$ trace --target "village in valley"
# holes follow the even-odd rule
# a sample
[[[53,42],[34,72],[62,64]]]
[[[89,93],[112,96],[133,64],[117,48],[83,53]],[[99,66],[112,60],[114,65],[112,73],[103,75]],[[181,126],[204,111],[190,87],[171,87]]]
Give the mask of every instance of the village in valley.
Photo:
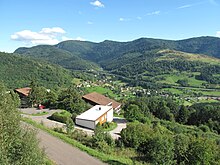
[[[32,1],[22,0],[16,1],[0,0],[0,17],[1,21],[0,32],[1,39],[0,44],[0,165],[149,165],[220,165],[220,21],[219,23],[220,0],[188,0],[168,1],[162,0],[152,1],[142,0],[111,1],[103,0],[68,0],[48,1],[42,0]]]
[[[114,76],[107,76],[104,74],[99,74],[95,73],[94,79],[90,80],[85,80],[77,78],[72,79],[75,86],[79,91],[84,91],[85,95],[82,95],[82,99],[88,104],[89,109],[84,109],[82,113],[77,115],[72,118],[76,129],[83,131],[89,135],[93,135],[97,124],[102,125],[105,123],[111,123],[105,125],[111,125],[112,122],[115,122],[114,127],[108,130],[111,134],[114,139],[120,137],[120,131],[126,127],[126,120],[123,115],[125,110],[122,110],[122,105],[127,99],[136,97],[147,96],[149,97],[154,96],[160,96],[166,98],[173,97],[171,98],[177,100],[183,104],[187,105],[191,105],[195,102],[216,102],[220,101],[220,97],[212,96],[193,96],[188,94],[182,95],[174,94],[164,90],[156,89],[145,89],[141,87],[134,87],[130,86],[126,83],[122,82],[118,80],[116,82]],[[41,103],[36,104],[32,106],[28,105],[28,97],[31,92],[31,87],[21,88],[15,89],[15,91],[19,96],[21,100],[22,113],[27,117],[29,117],[41,124],[45,124],[49,122],[53,124],[48,124],[48,127],[55,129],[59,128],[65,131],[66,125],[65,121],[57,120],[48,115],[53,115],[54,112],[64,113],[65,109],[54,109],[46,106]],[[46,89],[47,93],[50,93],[50,89]],[[116,133],[114,130],[111,129],[116,129]]]

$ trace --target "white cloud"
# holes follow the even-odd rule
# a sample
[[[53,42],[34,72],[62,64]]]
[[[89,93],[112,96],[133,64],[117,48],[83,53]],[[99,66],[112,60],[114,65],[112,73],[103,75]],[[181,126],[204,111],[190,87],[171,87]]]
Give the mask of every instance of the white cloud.
[[[98,7],[103,8],[104,6],[105,5],[98,0],[97,0],[93,2],[90,2],[90,4],[96,7]]]
[[[25,30],[17,32],[12,35],[11,34],[11,39],[17,41],[21,41],[25,43],[26,44],[35,45],[42,44],[46,44],[53,45],[58,43],[61,41],[61,37],[63,40],[63,36],[64,38],[66,37],[62,35],[66,33],[62,28],[58,27],[54,27],[50,28],[42,28],[41,31],[37,32],[36,32],[29,30]]]
[[[220,31],[217,31],[216,33],[216,37],[220,37]]]
[[[162,12],[160,11],[153,11],[155,12],[147,13],[148,16],[153,15],[158,15]]]
[[[177,9],[181,9],[188,8],[194,6],[191,4],[187,4],[189,5],[184,5],[177,8]]]
[[[87,24],[92,25],[93,23],[94,22],[88,21]]]
[[[66,33],[62,28],[58,27],[55,27],[51,28],[43,28],[40,32],[40,33],[51,34],[58,33],[62,34]]]
[[[119,17],[119,21],[123,22],[124,21],[130,21],[132,19],[126,18],[121,17],[120,19]]]
[[[124,21],[126,19],[122,18],[119,18],[119,21]]]
[[[138,20],[142,20],[142,17],[138,16],[137,18]]]

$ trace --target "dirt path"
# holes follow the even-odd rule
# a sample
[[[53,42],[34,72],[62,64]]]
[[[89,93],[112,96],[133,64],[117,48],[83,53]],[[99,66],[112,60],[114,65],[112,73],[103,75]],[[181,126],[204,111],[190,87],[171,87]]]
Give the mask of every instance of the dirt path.
[[[79,150],[80,149],[75,148],[68,144],[55,137],[54,137],[47,133],[41,130],[38,130],[38,132],[37,136],[40,140],[40,146],[45,149],[45,151],[49,158],[55,162],[56,162],[57,165],[103,165],[106,164],[97,159],[91,156],[86,153]]]

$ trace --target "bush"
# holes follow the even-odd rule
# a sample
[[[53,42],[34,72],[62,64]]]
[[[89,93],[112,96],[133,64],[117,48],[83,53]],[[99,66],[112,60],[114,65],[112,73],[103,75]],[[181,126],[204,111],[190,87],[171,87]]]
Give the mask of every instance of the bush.
[[[60,112],[56,112],[49,117],[47,118],[49,119],[64,123],[67,124],[65,123],[69,120],[67,119],[71,119],[71,113],[68,112],[64,110]]]
[[[200,125],[199,128],[200,129],[204,132],[210,132],[210,128],[206,125]]]

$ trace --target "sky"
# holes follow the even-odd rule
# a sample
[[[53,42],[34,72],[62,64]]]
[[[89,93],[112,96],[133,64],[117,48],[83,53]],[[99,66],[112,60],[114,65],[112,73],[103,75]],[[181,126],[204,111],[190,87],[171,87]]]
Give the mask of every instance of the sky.
[[[97,42],[101,42],[105,40],[124,41],[131,41],[142,37],[178,40],[195,37],[204,36],[211,36],[220,37],[220,0],[0,0],[0,51],[8,52],[12,52],[19,47],[29,47],[41,44],[46,44],[53,45],[66,40],[77,40]]]

